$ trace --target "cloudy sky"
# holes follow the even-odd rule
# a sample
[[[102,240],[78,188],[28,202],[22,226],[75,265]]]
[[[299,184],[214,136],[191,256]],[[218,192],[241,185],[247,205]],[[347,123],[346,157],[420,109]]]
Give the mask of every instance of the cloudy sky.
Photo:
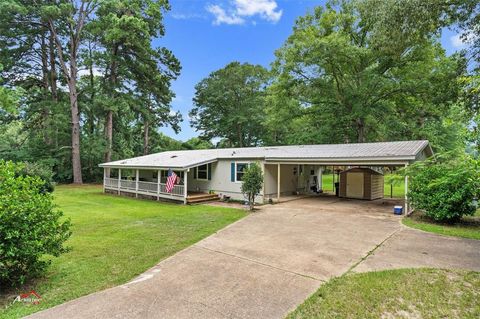
[[[182,113],[184,120],[181,126],[182,130],[177,136],[169,127],[161,129],[164,133],[176,139],[185,140],[198,135],[190,126],[188,119],[188,112],[192,107],[192,100],[195,84],[213,71],[223,67],[231,61],[247,62],[268,67],[274,59],[274,51],[279,48],[290,34],[296,18],[304,14],[318,5],[323,5],[326,1],[302,0],[170,0],[171,8],[165,19],[166,31],[166,37],[153,41],[155,45],[164,46],[173,51],[182,64],[182,71],[178,80],[174,82],[172,87],[177,96],[172,104],[174,110]],[[464,46],[459,38],[452,30],[445,30],[442,34],[442,44],[449,55]]]

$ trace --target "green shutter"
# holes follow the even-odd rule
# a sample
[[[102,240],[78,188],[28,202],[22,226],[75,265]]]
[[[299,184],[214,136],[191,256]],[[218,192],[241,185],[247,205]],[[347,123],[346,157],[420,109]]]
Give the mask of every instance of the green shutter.
[[[231,182],[235,182],[235,164],[233,161],[231,164]]]
[[[208,179],[209,180],[211,180],[211,173],[212,165],[210,162],[207,167]]]
[[[194,167],[194,172],[193,170],[194,177],[192,178],[197,179],[197,167]]]

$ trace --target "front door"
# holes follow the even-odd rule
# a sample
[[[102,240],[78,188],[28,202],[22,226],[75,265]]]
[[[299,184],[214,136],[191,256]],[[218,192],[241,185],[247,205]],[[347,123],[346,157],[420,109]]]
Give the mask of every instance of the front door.
[[[350,198],[363,198],[364,196],[364,173],[360,172],[348,172],[347,175],[346,196]]]

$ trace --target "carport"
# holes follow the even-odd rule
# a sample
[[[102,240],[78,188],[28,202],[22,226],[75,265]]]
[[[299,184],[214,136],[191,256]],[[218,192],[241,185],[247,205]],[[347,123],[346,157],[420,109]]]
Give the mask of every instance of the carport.
[[[424,160],[434,154],[428,141],[406,141],[404,142],[395,142],[355,144],[320,145],[314,147],[304,146],[299,146],[289,152],[285,152],[277,157],[266,157],[264,165],[264,192],[265,198],[273,199],[278,202],[282,201],[282,197],[290,198],[295,194],[312,194],[312,176],[316,178],[318,187],[323,191],[322,176],[326,168],[330,168],[335,173],[354,168],[366,168],[381,172],[386,168],[404,168],[416,161]],[[408,176],[405,176],[405,212],[409,213],[408,196]]]

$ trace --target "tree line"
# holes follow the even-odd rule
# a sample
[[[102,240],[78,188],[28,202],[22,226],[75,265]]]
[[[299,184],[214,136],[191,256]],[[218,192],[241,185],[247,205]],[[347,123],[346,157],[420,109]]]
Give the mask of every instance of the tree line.
[[[275,53],[276,58],[270,70],[258,65],[234,62],[212,73],[197,85],[193,108],[190,113],[192,124],[204,138],[221,138],[220,145],[239,146],[330,143],[347,143],[415,139],[428,139],[436,149],[441,151],[469,147],[480,149],[478,93],[479,95],[479,4],[475,1],[369,0],[328,2],[296,20],[291,35]],[[448,57],[440,42],[441,29],[447,27],[454,28],[470,46]]]
[[[2,127],[1,157],[16,160],[41,161],[54,169],[58,180],[82,183],[85,175],[87,180],[95,180],[98,176],[97,163],[141,153],[147,154],[161,143],[157,138],[152,145],[151,135],[158,137],[157,127],[168,125],[178,132],[181,115],[171,111],[170,103],[174,95],[170,88],[171,82],[177,78],[180,72],[180,63],[171,51],[164,47],[153,47],[152,40],[165,34],[163,19],[165,12],[170,8],[167,1],[142,0],[126,1],[111,0],[83,1],[3,1],[0,5],[0,62],[2,66],[2,86],[12,88],[17,100],[2,107],[1,117]],[[142,144],[134,137],[139,137]]]
[[[439,151],[468,147],[474,152],[480,149],[479,85],[480,39],[478,23],[480,6],[475,0],[403,0],[366,0],[332,1],[298,18],[291,34],[276,52],[271,68],[245,63],[233,62],[211,74],[196,85],[190,118],[192,127],[199,131],[200,136],[183,143],[160,133],[158,128],[169,125],[178,133],[182,115],[171,110],[174,94],[170,87],[181,71],[180,62],[168,48],[153,45],[152,41],[165,35],[164,16],[171,6],[166,0],[27,1],[7,0],[0,4],[0,159],[35,162],[53,170],[57,181],[78,183],[101,179],[102,173],[97,166],[102,162],[172,149],[189,149],[214,147],[328,143],[345,143],[428,138]],[[447,27],[457,30],[468,44],[466,49],[448,56],[440,43],[441,30]]]

